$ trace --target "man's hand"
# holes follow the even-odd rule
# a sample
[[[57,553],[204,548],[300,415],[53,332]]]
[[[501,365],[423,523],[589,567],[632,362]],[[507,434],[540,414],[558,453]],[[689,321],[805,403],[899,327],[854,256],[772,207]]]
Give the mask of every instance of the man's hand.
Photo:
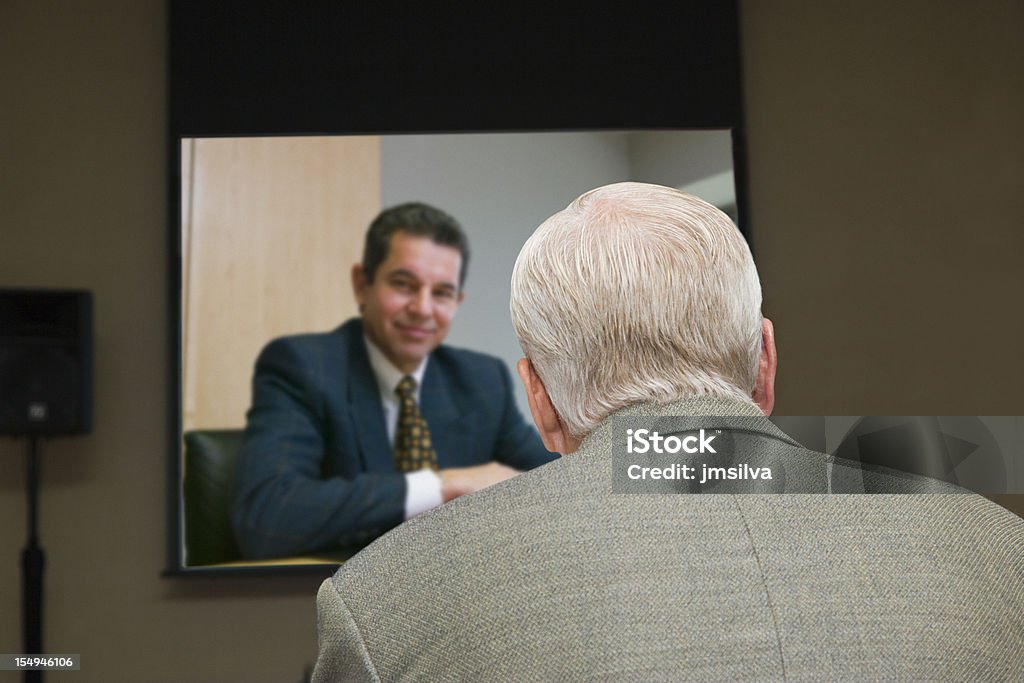
[[[489,486],[517,475],[520,471],[495,461],[481,465],[463,468],[452,468],[442,469],[438,471],[441,481],[442,501],[447,502],[457,497],[480,490]]]

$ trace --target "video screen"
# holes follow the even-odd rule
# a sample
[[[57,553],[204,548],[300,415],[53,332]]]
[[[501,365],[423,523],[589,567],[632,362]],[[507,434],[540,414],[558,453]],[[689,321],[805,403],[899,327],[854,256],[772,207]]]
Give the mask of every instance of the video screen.
[[[538,225],[584,191],[608,183],[631,180],[677,187],[711,202],[738,222],[731,130],[612,131],[217,138],[180,139],[180,351],[181,430],[179,468],[179,570],[337,564],[374,537],[366,533],[343,545],[279,537],[254,554],[236,539],[233,506],[237,464],[253,396],[254,366],[262,348],[281,336],[328,332],[359,316],[351,271],[361,261],[367,226],[382,209],[409,202],[423,202],[447,212],[460,223],[468,239],[470,256],[462,300],[443,343],[495,356],[507,367],[517,408],[532,430],[526,397],[513,368],[522,354],[512,329],[508,308],[510,275],[519,250]],[[301,516],[295,509],[309,502],[295,499],[289,512]],[[309,478],[326,477],[326,472],[309,470]]]

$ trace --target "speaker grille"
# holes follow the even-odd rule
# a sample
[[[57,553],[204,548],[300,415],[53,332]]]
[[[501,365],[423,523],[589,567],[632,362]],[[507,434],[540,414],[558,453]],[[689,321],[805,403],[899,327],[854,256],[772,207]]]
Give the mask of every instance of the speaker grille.
[[[0,435],[44,434],[49,435],[81,433],[89,431],[91,424],[91,296],[88,292],[47,290],[0,290]]]

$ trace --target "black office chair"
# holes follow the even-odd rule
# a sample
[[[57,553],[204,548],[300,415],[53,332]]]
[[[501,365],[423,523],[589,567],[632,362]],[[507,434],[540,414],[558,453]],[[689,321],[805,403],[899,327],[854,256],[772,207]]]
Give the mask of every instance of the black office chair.
[[[184,495],[185,563],[189,566],[206,565],[241,560],[241,554],[233,534],[230,515],[232,481],[243,442],[244,431],[240,429],[222,429],[218,430],[193,430],[184,435],[185,450]]]

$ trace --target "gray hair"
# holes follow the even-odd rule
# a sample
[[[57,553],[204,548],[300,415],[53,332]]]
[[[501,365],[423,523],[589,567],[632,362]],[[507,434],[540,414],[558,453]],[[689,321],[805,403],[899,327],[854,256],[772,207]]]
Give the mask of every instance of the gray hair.
[[[750,402],[757,377],[761,344],[761,287],[748,245],[726,214],[698,198],[668,187],[630,182],[613,184],[587,192],[543,223],[523,246],[513,270],[511,288],[511,316],[519,342],[545,384],[555,410],[572,437],[584,437],[614,410],[641,401],[665,402],[696,395],[708,395]]]

